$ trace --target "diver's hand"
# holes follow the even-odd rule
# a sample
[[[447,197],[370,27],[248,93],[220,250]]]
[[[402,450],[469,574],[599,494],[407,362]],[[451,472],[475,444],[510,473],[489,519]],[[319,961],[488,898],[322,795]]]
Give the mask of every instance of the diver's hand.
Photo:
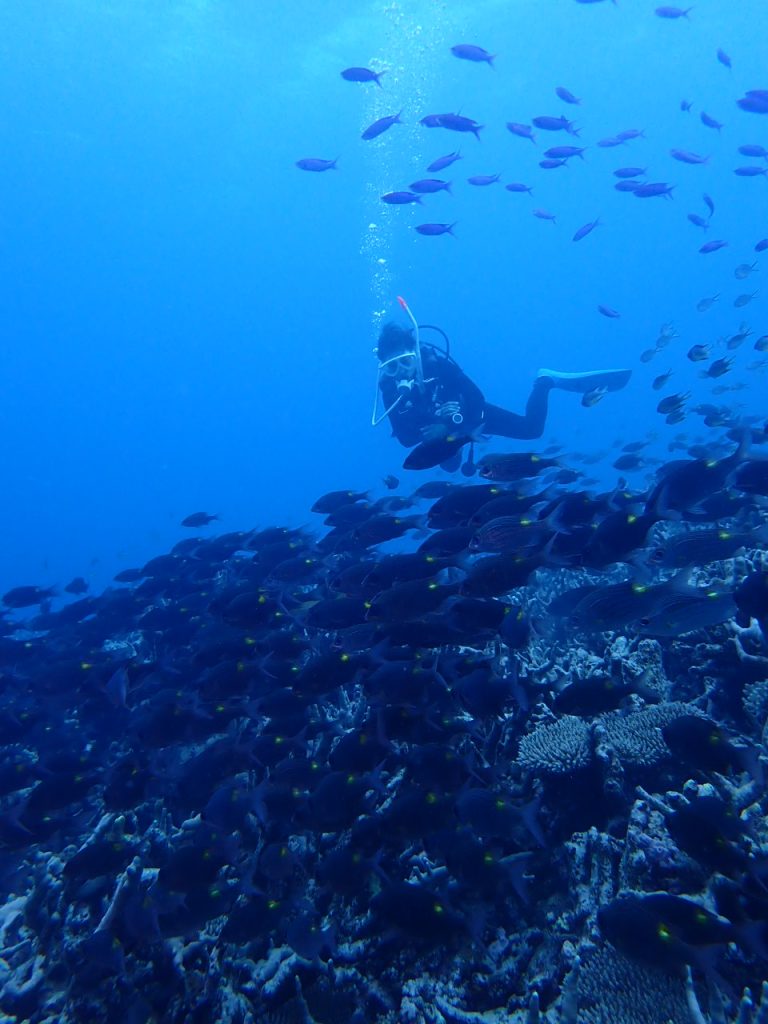
[[[459,402],[445,402],[436,409],[436,416],[443,418],[450,418],[461,413]]]
[[[435,440],[446,436],[448,432],[446,425],[439,423],[433,423],[421,428],[420,432],[424,441]]]

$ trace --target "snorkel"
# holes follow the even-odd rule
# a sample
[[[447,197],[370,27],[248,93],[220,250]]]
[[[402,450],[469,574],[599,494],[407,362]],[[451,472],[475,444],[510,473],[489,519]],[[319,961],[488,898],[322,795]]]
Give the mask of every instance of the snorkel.
[[[413,325],[414,337],[414,345],[411,351],[399,353],[385,360],[379,361],[375,386],[375,394],[371,425],[375,426],[382,422],[400,403],[405,395],[401,393],[389,407],[377,416],[378,410],[380,386],[382,371],[388,366],[405,357],[414,357],[416,370],[415,377],[416,383],[419,387],[423,386],[423,369],[419,336],[419,326],[412,312],[405,299],[401,296],[397,296],[398,303],[405,312]]]

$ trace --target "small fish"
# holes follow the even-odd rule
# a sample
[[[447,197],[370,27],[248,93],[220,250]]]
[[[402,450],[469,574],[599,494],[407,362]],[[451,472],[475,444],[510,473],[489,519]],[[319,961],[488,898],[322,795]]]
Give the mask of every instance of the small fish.
[[[614,185],[615,190],[622,192],[634,192],[643,183],[635,180],[627,179],[617,181]]]
[[[662,389],[668,382],[672,374],[672,370],[670,370],[656,377],[652,383],[652,388],[657,391]]]
[[[754,247],[754,252],[762,252],[768,249],[768,238],[764,238],[757,242]]]
[[[684,99],[680,101],[679,108],[682,112],[690,112],[692,108],[692,103]]]
[[[383,202],[392,205],[401,205],[413,203],[422,203],[422,199],[419,195],[409,191],[397,191],[384,194],[380,197]]]
[[[412,193],[425,194],[433,194],[440,191],[444,191],[451,192],[451,183],[440,179],[430,178],[426,179],[421,179],[410,184],[409,189]]]
[[[711,351],[711,345],[697,344],[690,348],[687,354],[687,358],[692,361],[703,361],[708,358]]]
[[[690,213],[686,216],[690,222],[696,226],[705,230],[708,228],[709,224],[708,220],[696,213]]]
[[[558,159],[546,159],[539,161],[539,167],[543,169],[556,169],[567,165],[567,159],[563,158]]]
[[[428,172],[434,173],[445,169],[456,161],[462,158],[460,151],[457,151],[438,158],[426,167]]]
[[[303,158],[295,162],[296,167],[305,171],[320,172],[326,171],[332,169],[336,169],[337,159],[330,160],[319,158]]]
[[[752,333],[752,332],[748,324],[742,323],[738,332],[729,338],[726,344],[726,348],[731,351],[739,347]]]
[[[658,349],[664,346],[670,341],[673,340],[679,336],[679,333],[672,322],[666,322],[661,325],[656,343]]]
[[[645,175],[647,168],[631,167],[623,167],[615,170],[613,173],[615,177],[622,179],[639,177]]]
[[[436,236],[446,234],[451,234],[454,238],[453,232],[456,222],[450,224],[440,223],[427,223],[415,226],[415,230],[420,234],[427,236]]]
[[[568,146],[556,146],[550,148],[545,151],[544,156],[556,159],[568,159],[575,156],[579,156],[583,161],[583,154],[586,147]]]
[[[714,202],[708,194],[704,193],[702,196],[703,201],[708,208],[710,212],[710,217],[714,215],[715,209]]]
[[[768,113],[768,90],[748,90],[744,97],[736,101],[738,106],[743,110],[749,112],[763,114]]]
[[[599,218],[598,218],[581,226],[573,235],[572,241],[576,242],[581,240],[595,229],[600,223]]]
[[[486,62],[492,67],[496,55],[492,55],[482,47],[472,44],[458,44],[451,47],[451,52],[456,58],[467,60],[474,62]]]
[[[399,486],[399,482],[398,478],[391,474],[389,474],[383,478],[382,477],[382,481],[387,488],[391,490],[395,489]]]
[[[768,167],[764,167],[757,165],[746,165],[734,169],[734,174],[743,177],[754,177],[762,175],[764,176],[768,174]]]
[[[677,393],[663,398],[657,405],[657,412],[664,414],[668,414],[681,408],[684,404],[692,395],[689,391],[684,393]]]
[[[546,131],[558,131],[562,130],[573,135],[578,135],[579,133],[573,122],[568,120],[565,116],[556,116],[543,115],[532,118],[532,125]]]
[[[728,242],[723,240],[713,240],[706,243],[699,248],[699,253],[706,254],[714,252],[728,245]]]
[[[565,102],[574,105],[578,105],[581,103],[581,99],[577,97],[567,89],[559,85],[555,90],[556,95]]]
[[[362,139],[368,141],[377,137],[390,128],[395,124],[401,124],[400,115],[402,111],[397,114],[391,115],[387,115],[377,120],[367,127],[361,135]]]
[[[768,159],[768,149],[759,144],[745,144],[738,147],[738,152],[742,155],[749,157]]]
[[[734,271],[734,277],[739,280],[744,280],[757,270],[758,264],[756,260],[753,264],[741,264],[736,267]]]
[[[728,358],[719,358],[712,363],[705,371],[702,371],[701,376],[707,378],[715,379],[723,375],[728,372],[732,364],[733,360]]]
[[[494,175],[477,175],[467,178],[468,184],[475,186],[486,186],[498,182],[500,179],[500,174]]]
[[[692,7],[684,9],[678,7],[665,5],[656,8],[655,13],[658,17],[673,20],[671,19],[688,18],[689,12],[694,8]]]
[[[581,405],[588,408],[597,404],[607,393],[608,389],[605,387],[596,387],[587,392],[582,396]]]
[[[197,528],[206,526],[214,520],[218,520],[219,516],[215,514],[208,514],[204,512],[197,512],[189,515],[181,521],[181,526],[189,528]]]
[[[723,127],[723,125],[703,110],[700,115],[700,119],[703,124],[718,131]]]
[[[63,588],[65,592],[78,596],[85,594],[89,590],[89,585],[84,578],[79,576],[75,578]]]
[[[741,308],[747,305],[758,293],[758,291],[754,291],[756,292],[740,294],[733,302],[734,307]]]
[[[624,140],[617,137],[606,137],[597,142],[598,147],[605,148],[613,148],[624,144]]]
[[[608,318],[621,318],[621,313],[614,309],[608,306],[601,304],[597,305],[597,310],[604,316]]]
[[[768,333],[758,338],[754,344],[754,349],[760,352],[768,352]]]
[[[691,151],[676,149],[671,149],[670,154],[673,158],[681,162],[692,165],[700,165],[708,162],[709,157],[704,157]]]
[[[524,193],[532,194],[532,187],[526,185],[518,182],[513,182],[505,185],[505,189],[514,193]]]
[[[629,129],[623,130],[617,133],[616,138],[622,142],[629,141],[639,138],[645,138],[645,133],[643,129]]]
[[[720,298],[719,293],[713,296],[702,298],[697,304],[696,308],[698,312],[703,312],[711,308],[711,306]]]
[[[380,77],[387,71],[377,72],[367,68],[357,67],[350,67],[340,72],[341,77],[348,81],[360,83],[365,83],[374,82],[381,87]]]
[[[729,69],[733,68],[732,67],[732,62],[731,58],[725,51],[720,48],[718,48],[716,55],[718,60],[721,64]]]
[[[539,219],[546,220],[556,223],[556,215],[553,214],[542,208],[538,208],[533,211],[533,215]]]
[[[514,122],[507,122],[506,125],[507,129],[513,134],[522,138],[526,138],[535,143],[535,136],[530,125]]]
[[[658,197],[672,198],[671,193],[675,186],[672,186],[667,183],[661,182],[642,183],[634,192],[634,196],[641,198]]]

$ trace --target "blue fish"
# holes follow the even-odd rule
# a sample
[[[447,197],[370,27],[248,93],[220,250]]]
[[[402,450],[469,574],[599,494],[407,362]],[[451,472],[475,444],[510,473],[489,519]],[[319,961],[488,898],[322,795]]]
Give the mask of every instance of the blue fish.
[[[492,67],[496,55],[492,55],[487,51],[479,46],[471,44],[459,44],[451,47],[451,53],[458,58],[476,62],[486,62]]]
[[[377,72],[366,68],[358,67],[350,67],[340,72],[341,77],[348,81],[363,83],[374,82],[381,87],[380,77],[387,71]]]
[[[582,225],[573,235],[572,241],[578,242],[592,232],[600,223],[599,218],[598,218],[593,221]]]
[[[337,158],[332,160],[317,158],[303,158],[295,162],[295,166],[305,171],[322,172],[331,169],[336,169]]]
[[[384,116],[374,122],[362,133],[361,138],[367,141],[375,138],[397,123],[403,123],[399,120],[402,110],[397,114]]]
[[[574,105],[578,105],[581,103],[581,99],[577,97],[567,89],[559,85],[555,90],[556,95],[565,102]]]
[[[438,172],[446,168],[456,161],[462,158],[459,150],[454,153],[448,154],[438,158],[428,165],[427,170],[429,172]]]

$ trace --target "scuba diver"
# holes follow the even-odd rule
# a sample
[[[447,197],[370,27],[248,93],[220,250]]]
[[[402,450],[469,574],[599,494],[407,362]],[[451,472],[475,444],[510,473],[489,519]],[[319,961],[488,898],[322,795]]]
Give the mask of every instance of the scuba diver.
[[[379,360],[372,423],[374,427],[388,417],[395,437],[405,447],[434,445],[438,454],[436,464],[449,471],[457,469],[461,462],[461,448],[482,435],[493,435],[524,440],[539,438],[544,431],[550,391],[554,388],[583,394],[582,405],[594,405],[606,392],[622,389],[631,377],[631,369],[618,369],[569,373],[545,369],[539,369],[523,414],[515,413],[486,401],[482,392],[451,357],[446,333],[433,325],[421,325],[421,329],[437,330],[445,339],[445,350],[420,340],[420,328],[404,299],[398,296],[398,301],[413,325],[411,330],[389,322],[382,328],[375,353]],[[405,468],[428,468],[409,456]],[[474,470],[471,456],[463,471],[470,476]],[[452,450],[450,443],[441,449],[441,439],[456,440]],[[379,392],[385,409],[379,413]],[[438,457],[443,453],[450,455],[444,461]]]

